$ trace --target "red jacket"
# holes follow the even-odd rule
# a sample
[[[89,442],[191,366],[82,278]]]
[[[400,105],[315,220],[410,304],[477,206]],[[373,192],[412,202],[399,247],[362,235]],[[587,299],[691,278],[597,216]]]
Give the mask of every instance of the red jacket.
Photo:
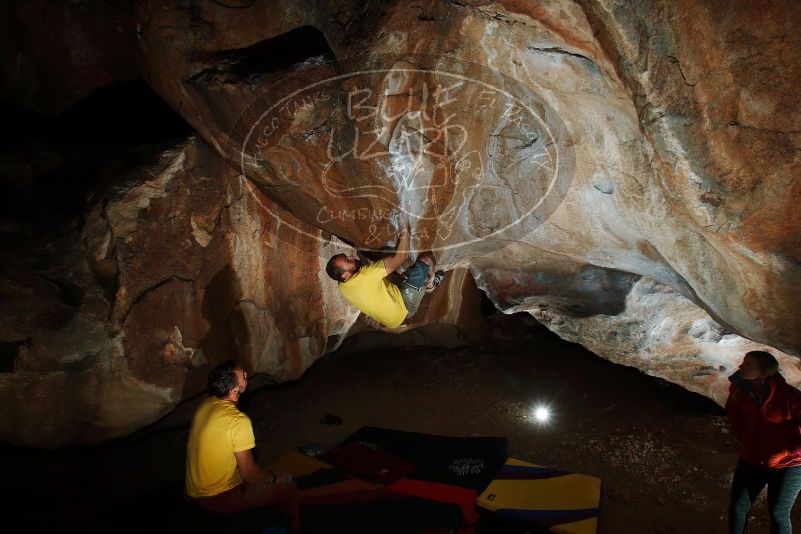
[[[734,433],[741,445],[740,454],[746,463],[774,468],[783,468],[801,465],[801,391],[787,384],[779,373],[765,380],[770,390],[759,407],[755,398],[749,391],[751,385],[746,381],[738,382],[733,375],[729,396],[726,403],[726,410]]]

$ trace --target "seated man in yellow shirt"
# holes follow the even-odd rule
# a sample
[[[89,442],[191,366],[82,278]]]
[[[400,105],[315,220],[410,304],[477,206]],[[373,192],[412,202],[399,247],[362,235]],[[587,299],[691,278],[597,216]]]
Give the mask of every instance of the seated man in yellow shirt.
[[[289,475],[262,470],[253,460],[252,449],[256,446],[250,418],[237,408],[238,400],[247,387],[247,373],[233,361],[230,360],[217,366],[210,372],[208,380],[210,395],[199,405],[192,419],[187,447],[185,490],[187,495],[192,498],[204,509],[218,513],[230,513],[248,509],[269,506],[278,506],[291,517],[293,532],[299,532],[299,504],[297,487]]]
[[[389,281],[386,277],[395,271],[409,258],[409,239],[408,228],[404,228],[399,235],[398,246],[394,254],[363,267],[359,259],[341,254],[333,256],[327,263],[326,272],[333,279],[339,282],[337,287],[347,301],[366,315],[387,327],[396,328],[415,314],[426,290],[438,286],[445,274],[441,271],[434,272],[434,262],[431,254],[421,254],[413,266],[407,270],[404,282],[399,286]]]

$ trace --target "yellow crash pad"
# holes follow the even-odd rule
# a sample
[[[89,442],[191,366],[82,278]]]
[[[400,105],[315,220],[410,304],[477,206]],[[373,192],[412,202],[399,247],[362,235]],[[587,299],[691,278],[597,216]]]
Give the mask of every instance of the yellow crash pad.
[[[598,521],[601,479],[594,477],[561,471],[511,458],[510,457],[497,475],[477,500],[477,505],[484,510],[489,511],[506,520],[549,528],[550,532],[565,534],[595,534]]]

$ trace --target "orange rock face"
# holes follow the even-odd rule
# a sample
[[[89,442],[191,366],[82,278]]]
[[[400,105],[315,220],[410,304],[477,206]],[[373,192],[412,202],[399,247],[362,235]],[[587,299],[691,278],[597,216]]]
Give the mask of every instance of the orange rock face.
[[[473,279],[501,311],[526,311],[567,339],[582,343],[605,358],[636,366],[721,401],[727,375],[745,350],[768,347],[780,356],[789,378],[798,381],[795,359],[801,346],[801,244],[799,144],[801,140],[799,4],[789,1],[767,6],[700,0],[611,3],[598,0],[414,2],[299,1],[205,2],[139,0],[130,13],[136,55],[144,80],[197,131],[199,137],[165,151],[158,161],[123,176],[86,217],[81,230],[52,245],[65,252],[61,271],[73,273],[58,285],[20,272],[5,284],[9,314],[38,326],[26,329],[9,323],[2,338],[18,344],[17,378],[1,383],[3,397],[13,402],[26,386],[38,392],[25,415],[33,420],[52,405],[55,392],[82,391],[37,429],[1,412],[2,437],[36,445],[103,439],[124,433],[154,420],[201,386],[207,364],[232,355],[281,381],[297,377],[318,357],[338,346],[357,319],[320,268],[331,254],[354,247],[379,250],[408,219],[415,252],[432,249],[452,279],[426,302],[411,327],[438,328],[461,340],[482,329]],[[32,295],[30,309],[19,302],[22,291]],[[59,298],[58,312],[41,312]]]
[[[220,160],[203,142],[192,139],[158,155],[152,165],[132,171],[89,212],[83,229],[50,246],[64,251],[60,266],[84,292],[83,301],[76,309],[64,304],[47,280],[30,274],[25,283],[36,292],[25,302],[20,302],[13,280],[19,280],[20,272],[4,282],[3,293],[17,309],[14,338],[31,340],[2,388],[6,407],[0,413],[3,438],[25,444],[51,447],[77,442],[90,442],[130,432],[158,418],[186,396],[201,390],[206,370],[194,377],[193,369],[234,357],[252,372],[265,372],[279,380],[296,379],[318,357],[337,346],[357,316],[321,277],[319,259],[336,248],[320,239],[320,230],[305,226],[309,236],[296,233],[282,221],[301,225]],[[59,309],[59,319],[45,323],[41,313]]]
[[[344,300],[322,268],[331,255],[351,248],[284,211],[198,139],[192,138],[153,156],[150,164],[127,173],[89,210],[82,228],[46,245],[60,260],[51,267],[51,277],[11,270],[0,285],[6,316],[16,319],[3,324],[5,338],[22,340],[13,373],[0,374],[5,409],[0,410],[0,431],[4,439],[27,445],[55,447],[78,442],[88,443],[131,432],[161,417],[184,398],[202,391],[209,366],[233,357],[252,373],[265,373],[277,381],[297,379],[316,359],[338,347],[359,315]],[[450,333],[450,339],[477,339],[478,333],[467,303],[479,297],[469,273],[448,280],[435,298],[426,298],[413,326],[441,322],[470,333]],[[80,297],[69,299],[72,287]]]
[[[642,133],[653,150],[652,168],[655,182],[674,216],[650,223],[651,242],[660,251],[675,249],[674,254],[663,254],[692,286],[697,300],[721,322],[752,338],[799,354],[801,318],[797,312],[801,251],[801,215],[795,207],[801,199],[801,160],[797,157],[801,139],[801,94],[797,89],[801,64],[788,58],[801,55],[801,36],[796,30],[801,14],[798,2],[778,2],[770,5],[712,1],[642,2],[609,10],[602,3],[580,0],[591,24],[597,29],[601,46],[609,54],[632,95]]]
[[[197,18],[181,16],[179,4],[142,2],[137,9],[140,55],[148,80],[218,151],[299,218],[362,246],[380,244],[393,233],[396,211],[411,216],[419,248],[441,249],[448,265],[464,265],[512,246],[516,258],[533,263],[542,249],[584,263],[650,277],[674,287],[732,330],[795,353],[801,340],[793,288],[799,278],[798,215],[791,207],[799,198],[797,148],[797,65],[785,58],[800,50],[792,26],[800,18],[797,6],[787,3],[786,10],[739,7],[733,16],[718,18],[715,2],[688,1],[608,10],[602,2],[560,2],[534,8],[520,2],[435,4],[424,9],[404,2],[385,4],[355,24],[356,3],[271,4],[283,21],[266,16],[264,3],[236,12],[208,5]],[[769,83],[756,75],[753,55],[766,43],[774,48],[766,67],[778,81]],[[266,61],[284,46],[305,44],[293,64]],[[764,25],[749,31],[756,10]],[[767,125],[777,113],[783,116],[771,130]],[[520,244],[530,248],[522,259]]]

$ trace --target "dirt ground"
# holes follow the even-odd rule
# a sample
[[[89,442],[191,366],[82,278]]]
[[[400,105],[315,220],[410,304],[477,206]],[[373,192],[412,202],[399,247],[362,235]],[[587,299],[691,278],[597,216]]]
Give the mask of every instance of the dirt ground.
[[[365,424],[410,431],[457,436],[506,436],[511,456],[551,467],[598,476],[603,480],[599,533],[724,533],[729,484],[738,454],[721,409],[709,400],[629,368],[614,365],[517,317],[495,331],[500,338],[485,346],[454,349],[415,347],[373,350],[357,354],[342,351],[321,359],[299,381],[273,386],[256,376],[240,405],[253,420],[259,462],[265,464],[288,448],[315,442],[328,449]],[[78,525],[89,532],[98,529],[97,510],[182,480],[188,420],[200,398],[192,399],[146,431],[98,447],[79,447],[53,452],[2,446],[0,466],[13,493],[2,521],[25,525],[27,529],[44,522],[64,528]],[[768,532],[767,512],[762,501],[752,511],[751,532]],[[529,416],[533,406],[548,404],[554,414],[549,425],[535,424]],[[328,413],[340,416],[344,422],[339,426],[320,424],[320,418]],[[801,506],[797,504],[792,515],[800,525]]]

